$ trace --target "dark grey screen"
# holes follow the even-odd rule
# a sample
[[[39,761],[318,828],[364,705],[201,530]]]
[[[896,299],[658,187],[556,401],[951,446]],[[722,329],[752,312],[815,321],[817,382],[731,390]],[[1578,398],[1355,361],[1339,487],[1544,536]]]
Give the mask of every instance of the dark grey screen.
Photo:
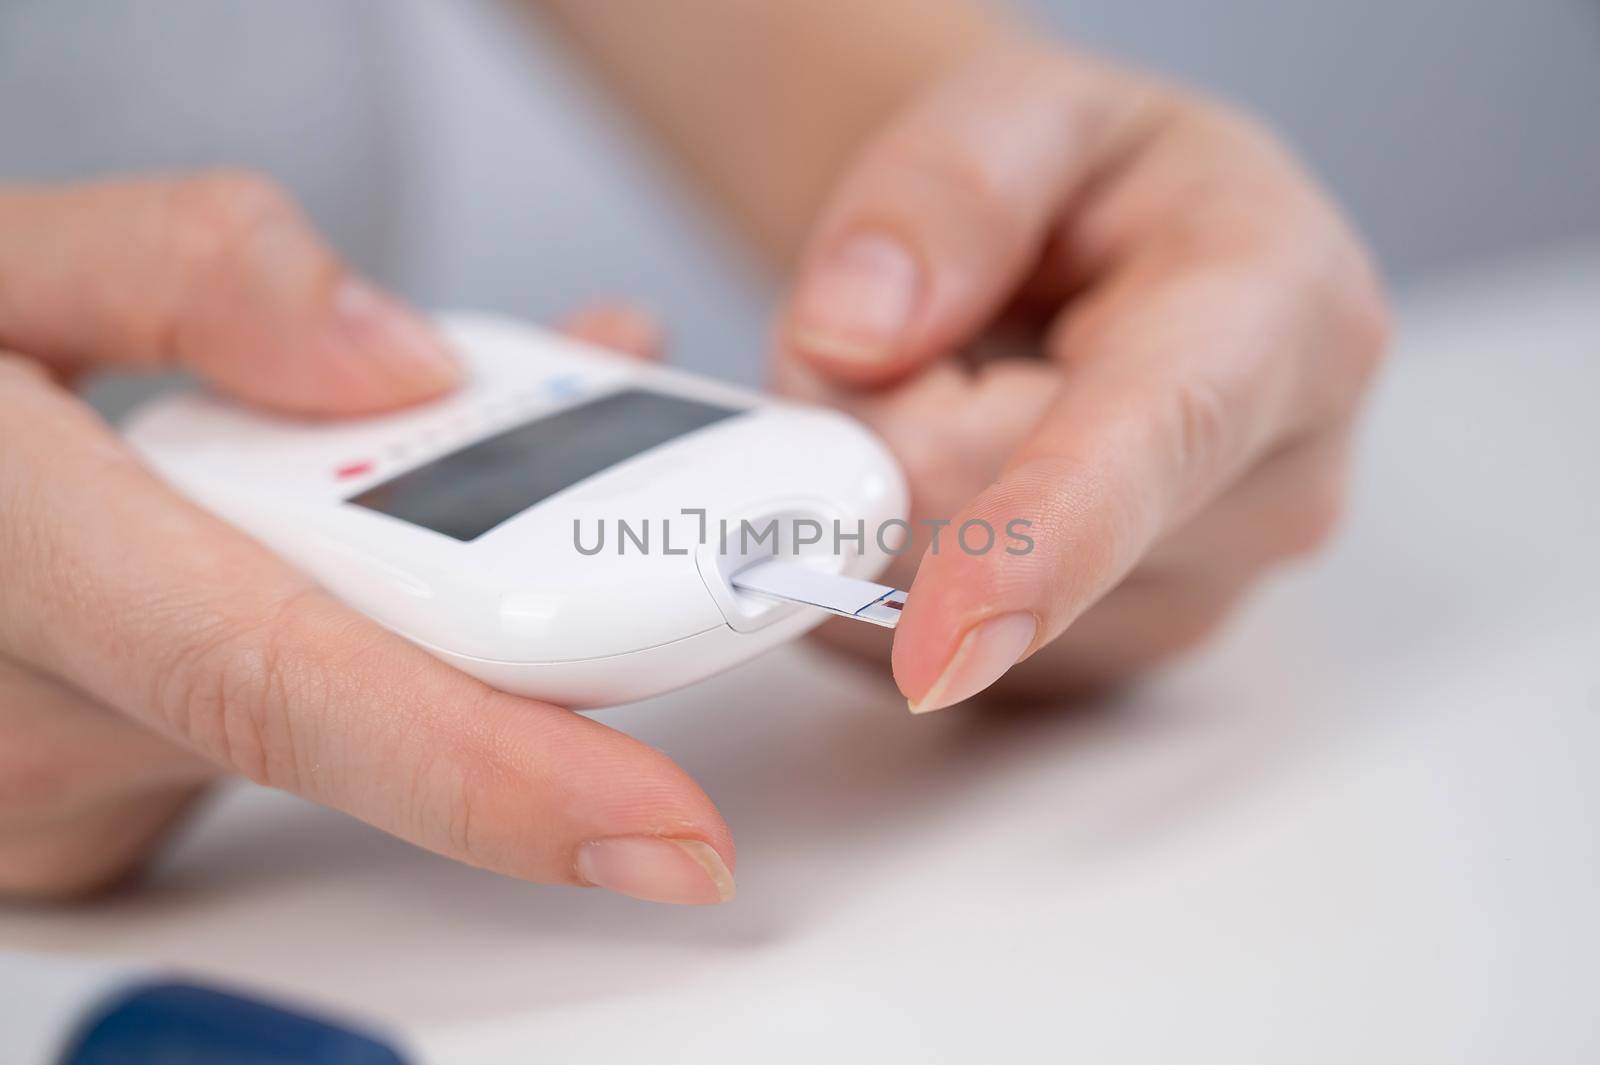
[[[472,541],[512,517],[556,493],[637,454],[743,412],[647,390],[629,388],[520,425],[449,454],[356,495],[349,502],[464,541]]]

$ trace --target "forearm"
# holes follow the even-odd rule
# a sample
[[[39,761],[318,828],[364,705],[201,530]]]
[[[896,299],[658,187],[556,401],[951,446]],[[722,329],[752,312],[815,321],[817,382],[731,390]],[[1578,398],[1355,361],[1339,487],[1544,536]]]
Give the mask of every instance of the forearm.
[[[671,4],[643,4],[626,0],[527,0],[549,19],[762,251],[780,263],[793,258],[830,185],[862,141],[921,85],[1008,29],[1002,14],[973,0],[808,0],[802,4],[759,0],[680,0]]]

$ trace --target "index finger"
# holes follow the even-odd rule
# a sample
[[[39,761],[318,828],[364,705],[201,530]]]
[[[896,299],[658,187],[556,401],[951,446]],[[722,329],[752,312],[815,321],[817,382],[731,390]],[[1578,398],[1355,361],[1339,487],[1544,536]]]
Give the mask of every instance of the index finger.
[[[781,332],[784,349],[841,382],[860,386],[886,383],[967,344],[1009,304],[1042,255],[1059,219],[1111,163],[1158,124],[1167,105],[1161,92],[1091,61],[1013,45],[988,53],[910,108],[866,147],[826,206],[803,258]]]
[[[1070,314],[1066,346],[1080,348],[1077,357],[1067,357],[1063,387],[1050,412],[996,481],[967,506],[949,528],[957,533],[969,523],[998,530],[1022,529],[1027,550],[948,551],[923,557],[893,646],[895,677],[916,711],[934,710],[973,696],[1061,632],[1128,573],[1160,535],[1177,526],[1272,447],[1339,415],[1381,351],[1380,331],[1319,306],[1273,269],[1273,264],[1218,260],[1199,267],[1185,263],[1125,275]]]

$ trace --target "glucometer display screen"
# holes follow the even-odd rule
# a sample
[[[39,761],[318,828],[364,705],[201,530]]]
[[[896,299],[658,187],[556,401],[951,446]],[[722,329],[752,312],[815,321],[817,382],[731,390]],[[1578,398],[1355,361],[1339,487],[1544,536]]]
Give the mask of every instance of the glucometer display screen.
[[[352,497],[349,502],[464,541],[471,541],[546,498],[624,460],[699,429],[744,412],[647,390],[628,388],[512,428],[447,455]]]

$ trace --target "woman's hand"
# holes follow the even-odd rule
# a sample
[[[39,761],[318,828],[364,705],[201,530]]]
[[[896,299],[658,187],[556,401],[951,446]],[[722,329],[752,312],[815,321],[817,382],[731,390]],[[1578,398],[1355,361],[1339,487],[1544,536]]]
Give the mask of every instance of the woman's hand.
[[[950,519],[938,551],[905,555],[898,580],[915,577],[893,650],[895,677],[916,711],[934,710],[973,696],[1005,676],[1028,693],[1055,693],[1112,682],[1205,636],[1264,570],[1318,546],[1339,514],[1350,428],[1386,344],[1386,306],[1363,250],[1309,178],[1256,126],[1219,106],[1078,56],[1010,43],[991,49],[920,98],[873,139],[835,190],[812,235],[780,330],[779,384],[795,393],[845,406],[879,429],[910,472],[916,517]],[[1036,546],[1028,555],[960,550],[956,532],[974,518],[1000,531],[1020,518]]]
[[[51,190],[0,190],[0,895],[43,897],[84,893],[132,870],[210,779],[231,772],[333,806],[441,854],[529,880],[596,885],[661,902],[714,903],[731,894],[732,845],[725,825],[700,788],[662,755],[605,726],[555,707],[494,692],[340,605],[254,542],[190,505],[152,477],[99,419],[61,385],[93,367],[188,367],[222,390],[266,408],[307,415],[352,414],[405,405],[452,387],[456,364],[421,320],[346,271],[281,194],[257,178],[224,175]],[[638,337],[634,320],[596,315],[581,326],[594,339]]]

